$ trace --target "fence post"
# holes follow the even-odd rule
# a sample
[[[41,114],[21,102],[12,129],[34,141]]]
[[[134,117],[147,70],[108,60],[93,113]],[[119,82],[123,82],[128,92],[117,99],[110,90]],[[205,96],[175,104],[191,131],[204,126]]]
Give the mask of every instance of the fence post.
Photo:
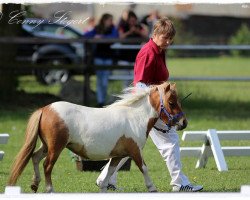
[[[211,151],[211,147],[208,139],[206,137],[206,139],[202,147],[200,156],[196,164],[196,168],[205,168],[206,165],[209,157],[209,155]]]
[[[83,105],[89,105],[90,86],[90,80],[91,66],[93,58],[92,46],[91,45],[88,41],[85,41],[86,56],[86,60],[85,62],[86,64],[87,65],[83,66],[83,73],[84,79],[83,84],[84,82],[83,91]]]
[[[207,137],[210,143],[211,147],[214,157],[217,167],[219,171],[228,171],[228,168],[225,159],[224,154],[221,147],[220,142],[217,133],[218,132],[214,129],[208,129],[207,133]]]

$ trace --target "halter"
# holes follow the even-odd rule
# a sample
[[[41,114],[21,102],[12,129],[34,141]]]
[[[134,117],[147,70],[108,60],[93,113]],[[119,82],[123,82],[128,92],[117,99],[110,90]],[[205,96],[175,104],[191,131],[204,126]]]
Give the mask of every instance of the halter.
[[[162,112],[166,115],[168,119],[168,123],[166,123],[166,125],[168,128],[169,131],[171,126],[171,124],[170,126],[171,122],[175,122],[173,123],[177,122],[178,118],[179,118],[184,115],[184,112],[177,113],[176,115],[171,115],[167,110],[164,105],[162,95],[159,89],[160,99],[160,109],[161,107],[160,111],[159,116],[162,121],[164,121],[161,118],[161,114]],[[154,127],[155,128],[158,130],[160,128]],[[160,131],[164,132],[161,130],[160,130]],[[166,132],[168,131],[163,131]]]

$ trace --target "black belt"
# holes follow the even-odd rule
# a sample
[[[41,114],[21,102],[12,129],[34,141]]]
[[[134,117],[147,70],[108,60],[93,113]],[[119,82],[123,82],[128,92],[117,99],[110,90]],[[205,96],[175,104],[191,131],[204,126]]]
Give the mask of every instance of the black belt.
[[[170,130],[167,130],[161,129],[155,126],[153,126],[156,130],[162,132],[162,133],[166,133]]]

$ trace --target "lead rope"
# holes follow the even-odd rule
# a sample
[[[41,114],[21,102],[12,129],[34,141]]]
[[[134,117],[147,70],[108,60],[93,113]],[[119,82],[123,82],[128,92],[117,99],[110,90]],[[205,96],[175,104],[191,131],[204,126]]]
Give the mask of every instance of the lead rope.
[[[181,105],[182,103],[182,102],[188,98],[188,97],[192,95],[192,92],[190,93],[181,100]]]

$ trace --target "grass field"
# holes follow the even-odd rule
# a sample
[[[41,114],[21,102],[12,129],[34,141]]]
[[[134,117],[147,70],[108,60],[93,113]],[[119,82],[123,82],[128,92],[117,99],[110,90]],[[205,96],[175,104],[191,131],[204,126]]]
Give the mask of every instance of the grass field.
[[[186,130],[205,130],[212,128],[223,130],[230,130],[228,129],[241,130],[250,129],[250,82],[240,82],[178,81],[177,86],[181,98],[192,91],[192,95],[184,102],[183,106],[189,120],[189,124]],[[30,113],[36,108],[59,99],[57,96],[60,90],[60,86],[56,85],[48,87],[38,84],[33,77],[30,76],[20,77],[19,94],[8,102],[1,102],[0,109],[0,133],[6,132],[10,134],[10,138],[7,145],[0,145],[0,150],[5,151],[5,157],[0,163],[0,194],[4,191],[12,161],[22,145],[26,123]],[[250,157],[227,157],[226,160],[229,168],[229,172],[218,172],[213,158],[209,159],[208,164],[205,169],[195,169],[196,158],[182,158],[183,170],[193,183],[203,184],[205,192],[232,192],[240,190],[240,186],[250,184]],[[250,59],[244,58],[224,58],[194,59],[188,59],[172,58],[168,62],[170,72],[172,76],[246,76],[250,77]],[[55,190],[58,192],[98,192],[98,188],[95,185],[95,181],[99,174],[98,172],[80,172],[76,170],[75,163],[71,160],[68,150],[64,150],[55,167],[52,176]],[[149,173],[159,192],[170,192],[171,188],[169,184],[170,178],[164,162],[150,139],[149,139],[144,150],[144,154],[145,160],[149,168]],[[146,192],[142,175],[133,162],[130,172],[120,172],[118,178],[118,186],[123,188],[122,192]],[[23,192],[31,192],[29,187],[33,171],[30,163],[17,183],[21,186]],[[115,82],[111,82],[109,89],[109,93],[118,93],[121,89],[121,83]],[[243,145],[250,146],[250,141],[223,141],[222,145]],[[191,143],[181,141],[181,146],[202,145],[199,142]],[[44,176],[39,189],[39,192],[44,192]],[[95,90],[95,79],[93,76],[91,86]],[[82,80],[81,76],[76,78]],[[40,167],[42,173],[42,163]],[[183,132],[179,132],[180,136]]]

